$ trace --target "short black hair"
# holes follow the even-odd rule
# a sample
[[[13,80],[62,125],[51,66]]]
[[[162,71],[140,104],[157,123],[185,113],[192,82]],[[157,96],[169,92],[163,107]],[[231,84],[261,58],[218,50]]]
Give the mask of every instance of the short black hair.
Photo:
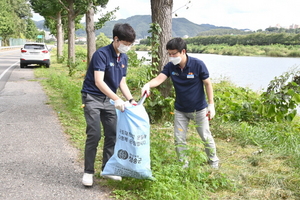
[[[187,46],[186,41],[179,37],[175,38],[174,38],[168,41],[168,43],[166,45],[166,49],[169,50],[175,50],[175,49],[179,51],[180,53],[183,49],[187,50]]]
[[[121,40],[133,43],[135,41],[136,35],[136,34],[133,28],[127,23],[121,24],[123,23],[116,23],[113,30],[113,39],[116,35],[120,41]]]

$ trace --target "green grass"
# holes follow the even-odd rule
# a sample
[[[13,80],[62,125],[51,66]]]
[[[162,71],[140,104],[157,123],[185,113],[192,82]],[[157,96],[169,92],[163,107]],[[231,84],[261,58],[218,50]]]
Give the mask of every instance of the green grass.
[[[235,45],[231,46],[226,44],[218,44],[202,45],[198,45],[188,44],[187,47],[187,52],[190,53],[216,54],[221,55],[244,56],[257,56],[280,57],[300,57],[300,54],[299,45],[282,45],[278,44],[270,45],[264,45],[260,46],[256,45]],[[132,49],[136,50],[137,51],[148,51],[150,50],[150,46],[142,45],[135,45]]]
[[[130,178],[123,178],[122,182],[116,182],[109,180],[103,179],[98,175],[97,184],[107,188],[112,192],[112,197],[116,199],[128,200],[153,199],[179,200],[212,199],[283,199],[300,199],[300,193],[298,188],[300,184],[299,157],[300,129],[298,116],[292,123],[276,123],[264,122],[252,124],[245,122],[230,121],[224,122],[221,116],[211,120],[211,129],[216,141],[218,155],[221,161],[221,166],[219,170],[213,170],[207,166],[202,142],[196,132],[194,125],[190,126],[188,137],[190,167],[184,170],[178,162],[173,143],[173,137],[172,114],[167,117],[159,123],[151,124],[151,168],[156,181],[143,180]],[[80,91],[84,74],[84,70],[76,70],[72,77],[68,76],[69,72],[65,64],[57,64],[54,58],[50,69],[41,68],[35,69],[35,74],[41,82],[49,98],[49,103],[57,113],[66,133],[70,136],[70,141],[80,152],[80,159],[82,161],[85,138],[85,122],[81,105]],[[142,68],[133,68],[128,71],[131,81],[130,88],[138,88],[133,91],[135,98],[139,97],[141,80],[139,76],[132,76],[131,73],[137,74]],[[100,173],[103,140],[101,140],[96,161],[96,171]],[[236,89],[237,95],[247,97],[250,92],[246,90]],[[222,87],[216,83],[215,88]],[[235,100],[237,104],[241,100]]]

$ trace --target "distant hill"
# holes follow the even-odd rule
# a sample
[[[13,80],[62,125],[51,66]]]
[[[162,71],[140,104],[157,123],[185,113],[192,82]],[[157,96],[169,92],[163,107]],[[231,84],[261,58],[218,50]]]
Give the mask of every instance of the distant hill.
[[[96,35],[99,35],[102,31],[107,37],[112,38],[112,32],[113,26],[117,23],[129,23],[133,27],[136,32],[137,38],[140,39],[146,38],[149,34],[148,31],[150,28],[150,24],[152,21],[150,15],[136,15],[126,19],[122,19],[110,21],[105,23],[105,25],[102,29],[96,30]],[[208,24],[196,24],[184,18],[173,18],[172,23],[172,37],[182,37],[186,36],[191,37],[197,36],[199,33],[215,29],[234,29],[229,27],[221,27]],[[80,29],[76,31],[76,36],[86,36],[85,30]],[[39,21],[35,23],[39,29],[45,29],[43,26],[43,21]],[[86,23],[83,23],[84,28]]]
[[[48,31],[49,31],[49,29],[44,27],[44,20],[39,20],[41,21],[34,21],[38,29],[42,29]]]

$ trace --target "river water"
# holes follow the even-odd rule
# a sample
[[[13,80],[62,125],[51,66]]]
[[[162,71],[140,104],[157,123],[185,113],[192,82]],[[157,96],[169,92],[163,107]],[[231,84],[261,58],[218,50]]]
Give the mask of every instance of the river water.
[[[188,53],[189,56],[196,57],[202,60],[206,65],[210,73],[210,77],[214,83],[223,79],[229,80],[237,86],[246,87],[258,92],[266,89],[270,81],[279,76],[293,68],[298,67],[300,68],[300,58],[273,57],[232,56],[227,56],[211,54],[200,54]],[[140,58],[143,56],[148,59],[147,52],[143,51],[137,51],[138,57]]]

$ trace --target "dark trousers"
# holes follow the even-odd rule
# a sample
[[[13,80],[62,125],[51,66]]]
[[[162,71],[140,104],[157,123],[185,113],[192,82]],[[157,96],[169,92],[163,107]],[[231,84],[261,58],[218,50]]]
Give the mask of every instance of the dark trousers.
[[[104,134],[104,145],[103,150],[102,171],[106,163],[113,154],[116,138],[116,123],[117,119],[115,107],[110,102],[108,97],[104,96],[99,96],[86,93],[82,93],[82,103],[85,104],[84,110],[84,114],[86,121],[87,126],[86,129],[87,138],[86,139],[84,159],[85,159],[84,166],[84,172],[92,174],[95,172],[94,165],[95,159],[96,157],[98,144],[101,138],[101,125],[102,123]]]

